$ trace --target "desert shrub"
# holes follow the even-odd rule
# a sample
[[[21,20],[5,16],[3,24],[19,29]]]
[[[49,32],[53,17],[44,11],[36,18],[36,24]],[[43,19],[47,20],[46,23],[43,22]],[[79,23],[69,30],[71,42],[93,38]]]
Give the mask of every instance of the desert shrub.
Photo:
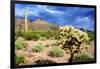
[[[65,50],[70,50],[71,56],[69,60],[69,63],[73,61],[72,60],[74,53],[80,53],[84,48],[84,50],[88,47],[86,46],[90,46],[88,45],[89,41],[89,38],[87,33],[82,31],[78,29],[73,27],[74,26],[63,26],[62,28],[61,26],[59,30],[60,34],[58,41],[58,44],[62,44],[62,48]]]
[[[74,55],[72,63],[73,62],[87,62],[92,61],[92,57],[91,59],[90,56],[86,53],[85,52],[78,54]]]
[[[21,30],[20,31],[16,31],[15,35],[17,36],[15,37],[22,37],[27,40],[38,40],[40,37],[40,33],[38,32],[31,31],[27,31],[27,34],[25,31]]]
[[[35,52],[41,52],[44,48],[45,47],[41,44],[40,44],[33,46],[32,51]]]
[[[48,39],[51,37],[52,37],[52,32],[47,31],[45,32],[41,32],[41,37],[44,37]]]
[[[50,51],[50,55],[54,57],[60,57],[64,56],[64,53],[61,48],[54,46],[53,46]]]
[[[16,51],[17,50],[25,48],[27,45],[27,43],[26,42],[19,39],[17,41],[16,39],[15,46]]]
[[[88,40],[90,41],[94,40],[94,32],[87,32],[88,35],[90,39]]]
[[[15,56],[15,61],[16,65],[22,64],[25,63],[25,57],[23,56]]]
[[[39,39],[42,41],[48,40],[44,37],[40,37]]]
[[[55,38],[57,35],[56,31],[42,31],[44,32],[40,32],[41,37],[44,37],[48,39]]]
[[[15,32],[15,36],[20,37],[22,37],[24,34],[25,33],[24,30],[16,30]]]
[[[59,35],[57,31],[51,31],[53,30],[47,31],[42,31],[42,32],[38,30],[34,30],[34,31],[31,30],[27,31],[27,33],[23,30],[18,31],[18,29],[15,33],[16,37],[22,37],[27,40],[37,40],[42,37],[46,37],[44,38],[48,39],[52,38],[57,39]]]
[[[23,35],[24,39],[29,40],[38,40],[40,36],[39,35],[32,32],[28,32]]]

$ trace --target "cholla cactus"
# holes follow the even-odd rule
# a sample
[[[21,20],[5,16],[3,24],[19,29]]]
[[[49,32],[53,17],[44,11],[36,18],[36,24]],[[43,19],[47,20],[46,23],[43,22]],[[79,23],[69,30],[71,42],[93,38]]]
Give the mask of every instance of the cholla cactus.
[[[67,52],[68,49],[69,53],[70,51],[71,57],[69,61],[70,63],[72,61],[73,55],[74,53],[78,53],[81,52],[81,51],[86,49],[88,45],[89,39],[88,35],[84,32],[78,29],[73,27],[74,26],[62,26],[64,27],[60,27],[59,32],[60,30],[60,36],[58,42],[58,43],[64,45],[62,47],[64,50],[65,48]]]

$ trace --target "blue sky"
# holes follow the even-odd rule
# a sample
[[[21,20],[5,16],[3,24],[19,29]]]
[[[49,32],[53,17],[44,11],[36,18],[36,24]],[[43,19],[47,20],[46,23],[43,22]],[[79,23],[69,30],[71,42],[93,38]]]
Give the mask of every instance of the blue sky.
[[[31,21],[33,21],[39,18],[40,18],[50,23],[54,23],[58,25],[64,26],[65,25],[70,25],[78,28],[82,28],[90,30],[92,30],[93,32],[94,28],[94,10],[95,12],[94,8],[90,8],[76,7],[71,7],[65,6],[67,7],[61,6],[55,6],[41,5],[27,4],[16,4],[15,7],[15,16],[18,17],[24,17],[25,7],[27,7],[28,11],[28,16]]]

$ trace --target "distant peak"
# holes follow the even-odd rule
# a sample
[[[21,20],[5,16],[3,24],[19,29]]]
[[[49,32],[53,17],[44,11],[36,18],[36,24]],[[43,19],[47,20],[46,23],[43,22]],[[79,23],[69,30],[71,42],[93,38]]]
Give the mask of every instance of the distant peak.
[[[44,20],[40,18],[36,20],[32,22],[32,23],[36,24],[34,23],[39,24],[50,24]]]

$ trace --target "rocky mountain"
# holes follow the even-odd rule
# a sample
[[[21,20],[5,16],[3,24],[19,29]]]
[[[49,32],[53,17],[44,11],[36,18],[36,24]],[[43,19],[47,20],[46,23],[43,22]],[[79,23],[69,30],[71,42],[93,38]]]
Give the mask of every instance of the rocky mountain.
[[[28,20],[28,29],[31,30],[45,30],[43,31],[50,30],[57,30],[59,26],[56,25],[52,23],[48,23],[48,22],[42,19],[35,19],[37,20],[30,22],[32,21]],[[24,29],[24,19],[22,19],[16,18],[15,21],[15,28],[18,29]]]

